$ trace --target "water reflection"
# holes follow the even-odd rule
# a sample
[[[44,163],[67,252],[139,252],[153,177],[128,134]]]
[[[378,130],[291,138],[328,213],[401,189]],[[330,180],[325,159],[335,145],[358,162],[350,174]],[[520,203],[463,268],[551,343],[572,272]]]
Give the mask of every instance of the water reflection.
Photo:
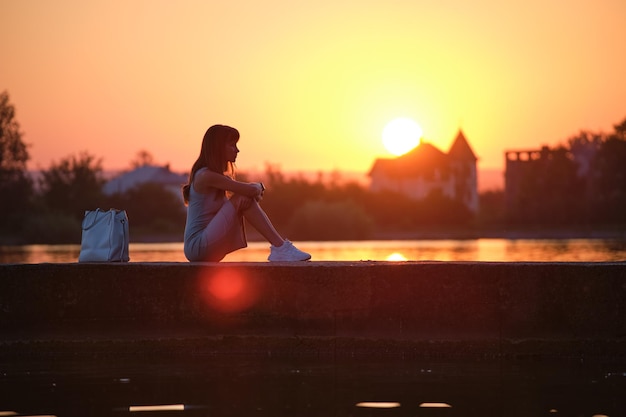
[[[185,404],[172,404],[170,405],[138,405],[130,406],[128,410],[130,412],[138,412],[171,411],[185,411]]]
[[[554,240],[530,239],[475,239],[473,240],[403,240],[369,241],[305,242],[298,242],[298,247],[313,254],[313,261],[420,261],[424,260],[437,261],[465,261],[510,262],[522,261],[537,262],[577,262],[581,261],[596,262],[626,261],[626,240],[588,239],[558,239]],[[0,263],[16,263],[77,262],[80,249],[80,245],[28,245],[13,247],[0,247]],[[172,243],[131,243],[130,250],[131,262],[187,262],[184,256],[182,242]],[[269,251],[268,244],[261,242],[250,242],[248,248],[226,255],[225,262],[266,262]]]
[[[401,406],[401,404],[397,402],[361,402],[356,404],[356,407],[371,408],[379,408],[383,409],[396,408]]]
[[[408,259],[402,254],[398,252],[394,252],[385,258],[386,261],[397,262],[407,261]]]
[[[452,406],[446,403],[423,403],[418,406],[421,408],[451,408]]]
[[[80,251],[80,245],[25,245],[23,246],[0,246],[0,263],[54,263],[77,262]]]
[[[597,372],[607,363],[593,362],[541,360],[461,360],[437,361],[433,359],[351,360],[338,358],[308,359],[298,355],[277,359],[263,355],[247,356],[235,351],[227,357],[204,352],[200,346],[197,351],[154,352],[130,362],[109,358],[66,358],[53,363],[49,361],[3,364],[0,376],[0,410],[7,410],[0,415],[113,416],[134,415],[227,416],[332,416],[343,417],[371,415],[422,416],[596,416],[626,416],[626,377],[605,379]],[[124,372],[129,382],[120,384],[119,372]],[[427,373],[420,371],[426,368],[433,369]]]

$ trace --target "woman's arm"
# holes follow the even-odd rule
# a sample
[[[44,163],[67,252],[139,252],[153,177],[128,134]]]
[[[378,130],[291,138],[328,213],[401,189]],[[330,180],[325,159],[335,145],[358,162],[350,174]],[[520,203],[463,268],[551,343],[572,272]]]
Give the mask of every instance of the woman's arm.
[[[207,170],[203,170],[196,173],[193,180],[193,185],[198,192],[206,192],[210,188],[215,188],[233,192],[233,193],[256,198],[262,195],[263,187],[260,183],[249,183],[237,181],[231,178],[221,174]]]

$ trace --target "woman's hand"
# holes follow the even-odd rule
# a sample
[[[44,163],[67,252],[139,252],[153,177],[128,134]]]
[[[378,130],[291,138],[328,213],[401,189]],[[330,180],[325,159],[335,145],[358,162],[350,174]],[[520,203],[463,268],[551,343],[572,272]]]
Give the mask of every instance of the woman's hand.
[[[265,186],[260,182],[258,183],[251,183],[255,188],[255,193],[253,197],[258,202],[262,200],[265,189]]]
[[[240,183],[240,184],[249,186],[251,191],[245,195],[241,194],[235,194],[229,199],[239,213],[247,210],[250,208],[254,201],[258,202],[262,200],[265,187],[262,183]]]

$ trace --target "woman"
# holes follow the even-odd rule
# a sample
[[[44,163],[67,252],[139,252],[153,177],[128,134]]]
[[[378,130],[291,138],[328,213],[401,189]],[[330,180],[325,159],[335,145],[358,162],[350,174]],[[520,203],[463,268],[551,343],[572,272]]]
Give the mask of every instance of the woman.
[[[231,126],[215,125],[208,129],[204,136],[200,153],[191,170],[189,181],[182,190],[185,203],[188,207],[184,239],[184,253],[189,261],[220,261],[229,253],[248,246],[243,222],[244,218],[264,236],[271,245],[268,261],[303,261],[311,259],[311,255],[299,250],[289,241],[280,236],[259,204],[265,189],[262,183],[251,183],[241,182],[234,179],[234,165],[238,152],[237,143],[239,139],[239,132]]]

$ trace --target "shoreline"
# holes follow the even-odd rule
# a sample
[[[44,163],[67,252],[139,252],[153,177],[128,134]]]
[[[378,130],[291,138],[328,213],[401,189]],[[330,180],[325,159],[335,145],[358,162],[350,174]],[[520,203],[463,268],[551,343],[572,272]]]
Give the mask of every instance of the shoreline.
[[[617,228],[612,230],[604,229],[531,229],[483,230],[467,229],[445,230],[435,229],[416,231],[379,231],[364,239],[347,239],[351,241],[426,240],[473,240],[482,239],[533,240],[557,240],[580,239],[626,240],[626,229]],[[132,229],[130,243],[164,243],[183,242],[183,237],[181,233],[163,234],[138,233],[133,235]],[[8,247],[34,245],[45,245],[80,244],[80,242],[51,242],[45,243],[24,241],[18,237],[2,236],[0,240],[0,246]],[[248,242],[261,242],[265,240],[257,231],[249,227],[247,231]],[[341,239],[330,239],[325,241],[346,241]]]
[[[526,239],[540,240],[581,239],[605,239],[626,240],[626,228],[571,229],[573,228],[555,229],[473,229],[442,229],[431,228],[418,231],[375,231],[366,239],[347,239],[351,241],[388,240],[465,240],[488,239],[505,239],[509,240]],[[262,237],[255,229],[247,228],[249,242],[264,241]],[[142,243],[150,243],[149,239]],[[331,241],[342,241],[340,240],[327,240]]]
[[[388,232],[377,232],[365,239],[328,239],[322,241],[365,241],[420,240],[462,240],[495,239],[520,240],[520,239],[543,240],[591,239],[626,240],[626,230],[541,230],[480,231],[470,230],[440,231],[430,231]],[[162,243],[183,242],[183,237],[177,234],[166,235],[146,234],[131,238],[130,243]],[[265,240],[257,231],[251,228],[246,228],[248,242],[264,242]],[[293,240],[303,240],[294,238]]]

